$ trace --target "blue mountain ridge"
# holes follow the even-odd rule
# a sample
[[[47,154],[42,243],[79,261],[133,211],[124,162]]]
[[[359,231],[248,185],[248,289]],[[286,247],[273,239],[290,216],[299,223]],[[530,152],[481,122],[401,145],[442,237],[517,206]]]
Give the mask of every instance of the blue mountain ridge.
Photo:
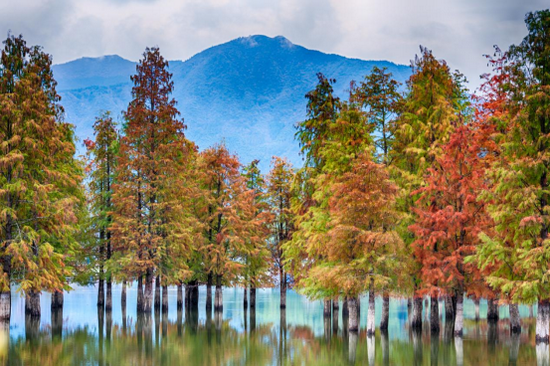
[[[186,135],[202,149],[224,140],[230,150],[236,152],[244,164],[259,158],[262,171],[267,172],[272,156],[285,156],[297,167],[302,165],[298,144],[294,139],[296,123],[306,117],[306,93],[314,88],[317,82],[316,72],[321,72],[326,76],[337,80],[334,86],[336,94],[345,98],[352,80],[360,81],[369,73],[373,66],[386,67],[398,81],[405,82],[410,75],[410,67],[385,61],[367,61],[314,51],[294,44],[282,36],[272,37],[257,35],[237,39],[205,50],[185,61],[169,61],[169,70],[173,73],[174,89],[173,97],[178,101],[178,108],[188,127]],[[57,89],[66,112],[65,119],[76,125],[76,133],[80,140],[93,137],[93,121],[103,111],[110,110],[115,118],[122,122],[122,114],[131,99],[131,75],[135,73],[135,63],[114,55],[95,58],[83,58],[54,66],[54,75],[58,83]]]

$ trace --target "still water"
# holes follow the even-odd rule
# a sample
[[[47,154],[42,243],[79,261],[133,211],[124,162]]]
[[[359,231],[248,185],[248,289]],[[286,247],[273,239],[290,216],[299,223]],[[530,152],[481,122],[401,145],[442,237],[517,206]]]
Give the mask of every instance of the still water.
[[[0,361],[7,365],[314,365],[532,365],[541,364],[541,350],[535,347],[535,323],[526,307],[520,307],[523,329],[520,336],[510,337],[507,320],[508,314],[507,307],[500,307],[501,320],[497,326],[474,320],[474,305],[470,300],[465,303],[465,325],[463,341],[457,340],[443,327],[437,336],[430,335],[428,322],[424,325],[425,332],[417,336],[408,330],[406,301],[395,299],[390,302],[390,317],[388,334],[382,334],[377,330],[375,338],[367,338],[363,328],[357,336],[349,335],[343,325],[341,311],[338,317],[327,321],[323,319],[323,307],[321,301],[311,301],[292,291],[288,292],[286,312],[280,313],[278,289],[258,290],[256,312],[243,310],[243,289],[224,289],[224,315],[207,314],[205,310],[205,288],[200,288],[199,314],[178,313],[176,307],[176,288],[169,288],[169,313],[143,317],[136,317],[136,288],[129,288],[126,315],[122,312],[120,304],[120,286],[113,286],[113,313],[98,313],[96,305],[97,288],[91,287],[75,287],[72,292],[65,294],[65,302],[62,314],[50,314],[50,294],[41,295],[42,315],[40,322],[25,322],[23,299],[13,292],[11,323],[9,329],[0,334]],[[366,326],[368,295],[361,300],[361,328]],[[376,321],[379,325],[381,309],[381,300],[377,298]],[[486,302],[481,302],[481,319],[486,315]],[[548,351],[547,345],[542,352],[544,358]]]

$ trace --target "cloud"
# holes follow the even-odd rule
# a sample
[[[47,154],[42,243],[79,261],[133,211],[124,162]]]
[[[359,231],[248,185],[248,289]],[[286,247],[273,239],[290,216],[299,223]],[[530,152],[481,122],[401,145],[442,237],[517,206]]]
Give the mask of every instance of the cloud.
[[[99,56],[107,54],[118,54],[133,61],[139,59],[146,46],[158,45],[167,59],[186,59],[206,48],[242,36],[261,34],[270,36],[283,35],[293,42],[313,49],[364,59],[383,59],[406,64],[413,58],[420,44],[432,49],[437,57],[446,59],[451,67],[459,69],[469,77],[475,87],[478,83],[478,75],[486,71],[482,54],[491,52],[493,43],[506,49],[510,44],[520,42],[526,31],[523,22],[525,13],[548,6],[543,0],[518,1],[514,0],[385,0],[112,0],[19,0],[0,3],[0,31],[22,33],[30,44],[41,44],[58,63],[84,56]]]

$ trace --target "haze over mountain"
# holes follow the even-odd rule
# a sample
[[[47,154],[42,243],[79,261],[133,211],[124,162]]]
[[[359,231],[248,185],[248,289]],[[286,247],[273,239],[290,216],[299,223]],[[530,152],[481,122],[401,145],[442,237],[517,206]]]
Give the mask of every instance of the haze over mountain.
[[[272,155],[285,156],[297,166],[302,166],[298,143],[294,140],[295,124],[305,118],[306,112],[305,94],[316,86],[317,80],[316,73],[321,72],[328,77],[337,79],[334,89],[339,96],[345,97],[351,80],[361,81],[373,66],[386,67],[398,81],[404,82],[410,76],[410,67],[385,61],[366,61],[313,51],[293,44],[284,37],[249,36],[237,39],[208,49],[185,61],[170,61],[168,69],[172,72],[175,87],[173,96],[178,102],[178,107],[188,127],[186,135],[202,149],[224,140],[231,151],[235,151],[245,164],[254,159],[260,159],[262,171],[267,172]],[[54,66],[54,73],[66,113],[66,120],[76,125],[76,132],[81,140],[93,136],[92,126],[96,116],[104,110],[111,110],[115,119],[122,120],[121,111],[125,110],[131,98],[131,85],[130,77],[135,71],[135,63],[115,55],[96,58],[84,58]]]

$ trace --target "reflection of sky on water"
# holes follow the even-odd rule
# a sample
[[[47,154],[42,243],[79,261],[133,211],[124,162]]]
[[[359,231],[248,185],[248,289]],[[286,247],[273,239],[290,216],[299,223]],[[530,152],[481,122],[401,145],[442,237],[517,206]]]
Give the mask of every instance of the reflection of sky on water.
[[[97,333],[98,324],[97,307],[97,289],[94,285],[85,287],[74,285],[72,291],[65,294],[63,314],[64,324],[64,330],[73,330],[86,327],[92,333]],[[316,338],[324,334],[323,307],[322,301],[311,301],[293,291],[288,291],[287,300],[286,321],[288,326],[308,326]],[[256,325],[271,325],[275,327],[279,327],[279,289],[257,289]],[[224,306],[223,319],[227,321],[232,328],[241,333],[245,331],[243,301],[243,288],[225,288],[224,293]],[[407,329],[407,303],[405,299],[391,299],[390,306],[389,339],[409,340],[409,333]],[[24,299],[13,289],[12,296],[12,316],[10,326],[10,338],[15,339],[25,336]],[[120,304],[121,284],[113,284],[113,306],[112,317],[114,325],[119,325],[123,322]],[[135,285],[127,290],[127,318],[131,324],[135,323],[136,312],[137,289]],[[44,293],[41,297],[42,316],[41,321],[41,329],[48,329],[51,323],[50,300],[50,294]],[[177,292],[175,287],[170,287],[169,292],[169,305],[168,320],[174,323],[177,319],[177,313],[176,304]],[[199,322],[204,323],[206,319],[205,303],[206,297],[206,289],[203,285],[199,291]],[[366,327],[368,303],[368,296],[362,296],[361,301],[361,326]],[[465,319],[474,319],[475,311],[474,303],[470,300],[466,300],[464,307]],[[381,298],[376,298],[376,325],[380,322],[382,302]],[[508,310],[507,306],[501,306],[500,311],[501,320],[508,317]],[[523,318],[529,315],[528,307],[520,305],[520,313]],[[482,318],[486,315],[486,302],[482,300],[480,308]],[[342,316],[340,310],[338,325],[342,328]],[[444,306],[443,301],[440,305],[440,314],[444,314]],[[468,337],[468,327],[465,327],[465,337]]]

